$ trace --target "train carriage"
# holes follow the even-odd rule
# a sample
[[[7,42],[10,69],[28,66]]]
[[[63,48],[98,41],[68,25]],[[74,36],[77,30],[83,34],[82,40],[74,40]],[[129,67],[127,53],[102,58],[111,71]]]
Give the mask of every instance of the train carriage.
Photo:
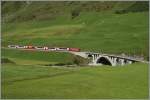
[[[35,49],[42,50],[44,50],[44,47],[40,46],[35,46]]]
[[[8,45],[8,48],[17,48],[17,45]]]
[[[56,48],[56,50],[61,51],[68,51],[70,49],[68,48],[64,48],[60,47],[62,48]]]
[[[54,47],[49,47],[48,50],[51,51],[56,51],[56,48]]]
[[[34,46],[30,45],[26,46],[14,45],[8,45],[9,48],[14,48],[27,49],[32,49],[43,50],[56,51],[70,51],[79,52],[80,50],[80,48],[74,48],[60,47],[51,47],[43,46],[45,47],[39,46]]]
[[[18,45],[17,48],[24,49],[26,47],[24,46]]]
[[[35,47],[30,45],[29,46],[25,46],[25,49],[35,49]]]
[[[69,51],[79,52],[80,50],[80,48],[69,48]]]

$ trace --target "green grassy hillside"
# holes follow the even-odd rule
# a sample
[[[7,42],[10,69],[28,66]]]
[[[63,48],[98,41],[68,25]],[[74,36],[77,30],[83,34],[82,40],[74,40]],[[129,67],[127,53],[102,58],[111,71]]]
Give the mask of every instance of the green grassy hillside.
[[[30,64],[28,65],[36,64],[53,63],[73,63],[73,59],[74,59],[72,55],[68,53],[54,52],[44,52],[28,51],[29,50],[25,51],[20,50],[6,49],[2,49],[2,57],[5,58],[13,59],[11,60],[13,61],[20,64],[21,63],[22,65],[24,60],[24,64]],[[30,63],[25,63],[28,62]]]
[[[64,98],[64,99],[68,98],[85,99],[94,99],[98,98],[105,99],[119,98],[141,99],[148,98],[148,65],[146,64],[142,64],[138,63],[131,65],[127,65],[123,67],[114,67],[104,66],[98,67],[100,66],[94,67],[83,67],[77,68],[79,67],[71,68],[56,68],[40,66],[27,66],[7,64],[3,64],[2,71],[3,69],[2,76],[2,97],[6,99],[11,98],[15,99],[18,98],[29,98],[40,99],[40,98],[44,99],[48,99],[52,98],[53,99]]]
[[[3,2],[2,5],[2,9],[5,22],[23,21],[30,20],[45,20],[50,19],[52,20],[56,18],[54,17],[61,16],[65,13],[71,14],[72,11],[76,10],[80,12],[81,11],[101,11],[108,10],[112,9],[116,2],[99,2],[93,1],[95,2],[79,1],[66,1],[54,2],[56,1],[50,2],[34,2],[30,1],[28,2]]]
[[[135,1],[129,2],[98,2],[75,2],[69,1],[67,2],[2,2],[2,46],[7,46],[8,44],[33,45],[51,46],[70,47],[76,47],[81,48],[81,50],[101,52],[110,53],[124,53],[132,55],[134,54],[139,55],[144,55],[147,60],[148,58],[148,17],[149,19],[148,12],[148,2],[133,2]],[[114,12],[118,10],[126,10],[127,12],[123,14],[115,14]],[[72,12],[75,11],[79,14],[72,20]]]
[[[64,12],[70,14],[70,16],[73,11],[81,12],[94,11],[98,12],[109,11],[114,11],[112,12],[118,11],[135,12],[148,11],[148,1],[138,2],[140,1],[127,1],[123,2],[117,1],[112,2],[110,1],[73,1],[66,1],[54,2],[56,1],[51,2],[47,1],[43,2],[23,1],[22,2],[16,1],[10,2],[12,1],[7,2],[3,1],[2,4],[2,21],[7,22],[20,22],[30,20],[45,20],[49,19],[53,20],[54,19],[58,16],[62,16]]]
[[[81,51],[87,51],[119,54],[124,53],[128,55],[135,55],[144,56],[146,60],[148,60],[149,54],[149,42],[148,38],[149,26],[148,2],[134,2],[136,1],[128,2],[122,2],[118,1],[112,2],[86,2],[88,1],[76,2],[71,1],[65,2],[24,2],[16,2],[4,1],[2,4],[2,37],[1,39],[3,64],[2,65],[2,98],[8,99],[25,98],[47,99],[51,98],[56,99],[54,98],[91,99],[103,99],[122,98],[139,99],[148,98],[148,64],[138,63],[129,65],[113,67],[109,66],[88,66],[83,67],[79,66],[73,67],[54,66],[44,66],[45,64],[64,63],[70,63],[74,65],[76,57],[70,54],[59,52],[40,52],[16,50],[6,48],[9,44],[24,45],[46,46],[57,47],[74,47],[81,48]]]
[[[139,55],[144,54],[147,58],[148,52],[148,12],[133,13],[123,14],[116,14],[108,13],[88,12],[86,13],[81,13],[77,18],[73,19],[73,20],[69,18],[69,15],[59,16],[54,20],[38,21],[31,21],[20,23],[16,23],[4,24],[2,28],[2,46],[6,46],[9,44],[15,44],[26,45],[30,44],[35,45],[50,46],[71,47],[77,47],[82,49],[80,50],[93,51],[100,51],[108,53],[121,53],[123,52],[129,54],[135,54]]]

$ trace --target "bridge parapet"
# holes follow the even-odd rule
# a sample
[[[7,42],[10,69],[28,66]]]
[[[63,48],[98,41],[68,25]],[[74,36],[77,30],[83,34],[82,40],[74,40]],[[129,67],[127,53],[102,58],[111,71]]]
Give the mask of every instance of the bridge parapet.
[[[121,55],[104,54],[100,53],[88,52],[71,52],[74,54],[80,56],[84,58],[90,59],[91,61],[90,60],[89,65],[104,65],[102,64],[106,65],[110,65],[113,66],[120,65],[122,66],[126,64],[131,64],[135,62],[140,62],[147,63],[147,62],[141,59],[139,59],[132,57],[124,55],[123,56]]]

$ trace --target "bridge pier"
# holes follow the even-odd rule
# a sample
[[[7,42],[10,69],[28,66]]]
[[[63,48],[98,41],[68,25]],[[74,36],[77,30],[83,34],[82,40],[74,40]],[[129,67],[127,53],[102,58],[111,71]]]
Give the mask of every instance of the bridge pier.
[[[93,65],[95,61],[95,56],[93,54],[92,56],[92,61]]]
[[[127,63],[129,64],[133,64],[131,63],[133,62],[128,60]]]
[[[124,59],[120,59],[121,61],[121,66],[125,65],[124,64]]]
[[[117,60],[116,62],[117,58],[113,58],[113,65],[116,66]]]

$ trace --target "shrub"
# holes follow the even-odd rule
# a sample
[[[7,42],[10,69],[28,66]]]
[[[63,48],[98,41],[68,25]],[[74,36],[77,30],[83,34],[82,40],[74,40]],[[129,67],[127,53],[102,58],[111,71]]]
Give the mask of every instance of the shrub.
[[[123,14],[128,12],[125,10],[116,10],[115,13],[118,14]]]
[[[73,19],[78,16],[79,16],[80,12],[79,10],[73,10],[71,13],[72,19]]]
[[[73,64],[80,65],[87,65],[89,61],[88,60],[83,58],[79,56],[74,56],[73,62],[75,63]]]

